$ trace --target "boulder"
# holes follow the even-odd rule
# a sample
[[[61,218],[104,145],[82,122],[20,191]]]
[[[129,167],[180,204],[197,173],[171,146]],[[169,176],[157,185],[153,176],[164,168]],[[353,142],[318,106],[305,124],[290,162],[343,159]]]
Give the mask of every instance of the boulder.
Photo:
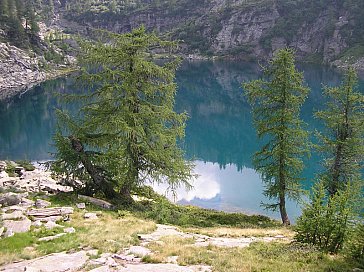
[[[19,205],[23,207],[30,207],[34,205],[34,201],[32,200],[26,199],[28,198],[23,198],[20,204]]]
[[[85,209],[86,207],[85,203],[77,203],[76,206],[78,209]]]
[[[3,206],[10,206],[19,204],[24,196],[23,194],[19,194],[13,193],[9,192],[11,193],[5,193],[0,195],[0,204]]]
[[[5,170],[6,168],[6,162],[4,161],[0,161],[0,172]]]
[[[10,220],[4,220],[4,227],[8,230],[10,230],[14,233],[20,233],[29,231],[31,226],[31,221],[27,218],[23,218],[23,220],[16,220],[18,221]]]
[[[106,209],[112,209],[113,207],[113,205],[111,203],[104,200],[99,199],[87,196],[82,195],[78,195],[78,198],[82,200],[84,200],[97,206]]]
[[[0,171],[0,179],[4,179],[9,178],[9,177],[8,173],[4,171]],[[1,181],[2,183],[4,182],[2,181]]]
[[[49,230],[50,230],[57,227],[64,227],[60,225],[55,223],[56,222],[50,221],[48,221],[45,225],[44,223],[45,228]]]
[[[68,227],[70,228],[65,228],[64,231],[66,233],[74,233],[77,231],[72,227]]]
[[[36,208],[45,208],[51,205],[51,202],[45,200],[39,199],[38,198],[35,202],[35,204],[34,204]]]
[[[127,254],[132,254],[139,257],[144,257],[151,254],[151,250],[145,247],[141,246],[133,246],[128,249],[130,250],[127,250]]]
[[[1,215],[0,218],[3,220],[12,220],[24,218],[23,212],[18,210],[15,211],[11,213],[6,213]]]
[[[84,216],[85,219],[93,220],[98,219],[97,214],[95,213],[85,213]]]
[[[34,222],[33,221],[32,226],[36,227],[40,227],[44,224],[40,221],[38,220]]]
[[[4,236],[5,238],[14,236],[14,232],[10,229],[7,229],[5,233],[4,232]]]

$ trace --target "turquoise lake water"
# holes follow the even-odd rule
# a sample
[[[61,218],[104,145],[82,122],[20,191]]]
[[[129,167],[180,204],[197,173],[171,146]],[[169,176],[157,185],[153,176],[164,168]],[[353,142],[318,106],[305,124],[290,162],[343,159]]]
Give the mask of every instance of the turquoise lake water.
[[[176,111],[188,111],[189,117],[186,129],[186,137],[182,145],[188,158],[193,159],[196,164],[195,172],[200,176],[194,182],[194,190],[187,192],[181,188],[178,192],[177,202],[228,211],[239,211],[264,214],[279,218],[278,213],[264,212],[259,203],[268,201],[262,195],[263,186],[259,176],[252,168],[252,155],[260,148],[252,122],[252,117],[241,87],[241,82],[257,78],[261,75],[259,65],[251,63],[202,61],[204,62],[185,62],[177,73],[177,81],[179,89],[176,99]],[[56,123],[54,109],[64,107],[75,113],[78,105],[64,105],[53,92],[69,93],[80,92],[79,88],[72,76],[46,82],[33,88],[26,93],[7,102],[0,102],[0,159],[43,161],[51,159],[52,145],[52,136]],[[311,92],[302,110],[302,117],[307,124],[307,129],[313,131],[321,128],[320,122],[311,116],[314,111],[321,108],[324,102],[321,92],[322,84],[332,86],[340,84],[343,75],[332,69],[308,64],[298,66],[299,70],[304,71],[306,84],[311,88]],[[304,180],[303,187],[308,189],[320,167],[320,158],[314,152],[310,159],[306,161],[306,168],[303,174]],[[300,207],[296,203],[288,202],[288,211],[293,220],[300,214]],[[165,194],[166,186],[158,186],[155,190]],[[364,91],[364,84],[362,80],[359,87]]]

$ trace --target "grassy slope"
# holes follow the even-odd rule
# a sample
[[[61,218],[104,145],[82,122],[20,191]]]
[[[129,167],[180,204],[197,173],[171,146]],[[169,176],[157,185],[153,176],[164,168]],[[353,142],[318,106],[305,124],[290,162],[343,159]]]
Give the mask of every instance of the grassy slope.
[[[84,248],[93,248],[98,249],[99,253],[108,252],[117,252],[128,246],[139,244],[137,234],[152,232],[156,227],[155,222],[170,223],[178,223],[186,231],[217,237],[227,237],[274,236],[281,233],[287,237],[293,237],[294,232],[290,229],[281,227],[278,223],[262,216],[252,217],[240,214],[230,214],[190,207],[181,207],[158,201],[148,205],[139,205],[128,210],[110,211],[99,211],[96,207],[88,206],[88,210],[94,210],[100,214],[98,221],[88,221],[83,219],[84,211],[76,209],[70,222],[61,224],[76,228],[76,233],[66,235],[58,239],[47,242],[38,242],[38,238],[61,233],[61,229],[33,231],[0,240],[0,265],[22,259],[28,259],[54,252],[77,250]],[[254,243],[250,247],[241,249],[235,248],[219,248],[212,246],[202,248],[193,246],[193,239],[182,239],[174,237],[165,237],[162,243],[153,243],[149,246],[156,254],[143,258],[147,262],[163,262],[167,256],[180,256],[178,260],[180,265],[195,264],[204,264],[211,265],[215,271],[350,271],[359,265],[346,260],[342,255],[331,256],[318,251],[313,248],[293,243],[276,242],[272,243]],[[51,198],[52,203],[59,205],[74,205],[74,196]],[[181,212],[185,214],[181,220]],[[194,218],[191,222],[186,221]]]

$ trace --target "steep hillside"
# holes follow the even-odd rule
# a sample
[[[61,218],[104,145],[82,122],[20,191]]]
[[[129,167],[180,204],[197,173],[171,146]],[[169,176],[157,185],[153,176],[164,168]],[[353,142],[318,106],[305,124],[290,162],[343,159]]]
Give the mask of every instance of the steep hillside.
[[[68,35],[64,35],[54,22],[57,17],[52,0],[0,0],[0,100],[10,97],[17,93],[22,92],[32,85],[57,76],[69,71],[69,66],[74,63],[74,57],[70,56],[74,42],[70,41]],[[58,7],[61,4],[57,2]]]
[[[196,53],[210,56],[214,55],[248,59],[253,57],[264,58],[268,57],[278,48],[289,46],[296,48],[298,57],[307,61],[329,63],[339,60],[353,62],[364,56],[364,1],[360,0],[214,0],[183,0],[179,1],[167,0],[137,0],[133,1],[113,0],[88,0],[84,1],[74,0],[64,0],[59,2],[66,18],[89,27],[104,28],[117,32],[125,32],[143,23],[148,29],[167,34],[173,38],[183,40],[182,49],[187,53]]]

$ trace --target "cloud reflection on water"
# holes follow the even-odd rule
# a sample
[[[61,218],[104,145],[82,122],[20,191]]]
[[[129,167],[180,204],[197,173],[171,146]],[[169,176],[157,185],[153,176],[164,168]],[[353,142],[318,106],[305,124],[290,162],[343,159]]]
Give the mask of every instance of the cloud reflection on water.
[[[188,192],[183,188],[177,189],[177,196],[176,200],[168,190],[168,186],[164,184],[153,186],[156,191],[167,196],[170,200],[180,202],[178,203],[187,204],[227,211],[238,211],[250,214],[264,214],[279,219],[279,213],[264,210],[261,206],[261,202],[269,202],[263,195],[264,186],[259,174],[253,169],[244,167],[239,171],[236,165],[229,164],[222,168],[216,163],[196,161],[195,173],[199,175],[197,179],[193,181],[194,188]],[[289,214],[293,220],[299,216],[300,212],[299,206],[295,202],[287,200],[287,209]]]

